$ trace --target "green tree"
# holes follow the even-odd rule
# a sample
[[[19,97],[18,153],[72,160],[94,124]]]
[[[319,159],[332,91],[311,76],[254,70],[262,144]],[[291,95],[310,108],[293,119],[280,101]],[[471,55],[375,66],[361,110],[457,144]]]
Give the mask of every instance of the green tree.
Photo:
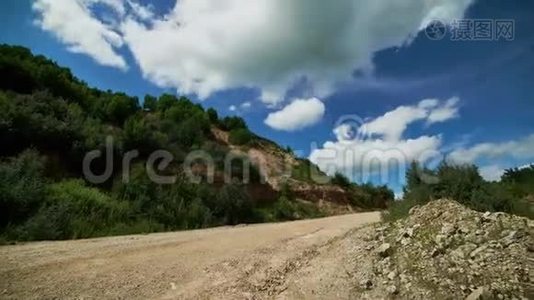
[[[107,120],[114,123],[118,125],[122,125],[128,117],[132,116],[139,110],[139,106],[138,102],[136,98],[129,97],[122,93],[118,93],[113,95],[108,99],[104,100],[107,102],[105,106],[105,113]]]
[[[221,122],[223,129],[230,131],[236,129],[246,129],[247,127],[246,123],[242,118],[235,116],[231,117],[225,117]]]
[[[153,96],[149,95],[145,95],[143,103],[143,108],[146,110],[151,112],[156,111],[157,107],[157,98]]]
[[[216,110],[212,108],[209,108],[207,111],[208,116],[211,123],[213,124],[217,124],[219,123],[219,119],[218,114]]]
[[[160,96],[157,102],[157,109],[160,111],[165,111],[170,108],[177,104],[178,100],[176,96],[168,94],[164,94]]]

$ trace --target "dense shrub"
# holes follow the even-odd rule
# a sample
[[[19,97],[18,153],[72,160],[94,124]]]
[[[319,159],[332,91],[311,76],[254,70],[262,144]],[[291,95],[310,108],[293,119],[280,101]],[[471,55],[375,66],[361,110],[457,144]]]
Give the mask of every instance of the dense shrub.
[[[285,196],[282,196],[275,202],[273,212],[274,210],[274,215],[275,219],[280,220],[293,220],[297,218],[295,205]]]
[[[7,155],[11,155],[21,151],[31,146],[39,147],[41,149],[64,151],[70,150],[73,142],[79,140],[83,119],[83,113],[80,107],[75,104],[70,104],[63,100],[55,98],[47,92],[39,92],[29,95],[20,95],[8,93],[4,93],[0,91],[0,140],[2,147],[0,154]]]
[[[343,188],[347,188],[350,187],[351,183],[349,179],[343,174],[338,172],[336,172],[333,177],[332,180],[332,184],[338,185],[339,186]]]
[[[46,197],[40,209],[24,224],[9,231],[8,235],[14,235],[18,239],[29,240],[85,238],[110,234],[108,229],[121,222],[127,222],[129,209],[127,203],[117,201],[94,188],[87,187],[81,180],[69,180],[49,185],[46,190]]]
[[[44,161],[35,150],[27,150],[15,158],[9,159],[0,163],[0,229],[8,225],[15,225],[25,221],[29,216],[37,210],[44,198],[45,181],[43,177],[44,167]]]
[[[207,110],[207,114],[209,119],[212,124],[218,125],[219,123],[219,119],[218,114],[216,110],[212,108],[210,108]]]
[[[247,129],[247,126],[245,122],[242,118],[234,116],[235,117],[225,117],[225,118],[221,120],[221,127],[226,130],[231,131],[235,129]]]
[[[269,222],[286,221],[302,219],[324,217],[326,214],[316,204],[296,198],[295,195],[288,184],[284,183],[282,186],[277,199],[274,203],[269,203],[256,209],[255,217],[258,222]]]
[[[105,234],[106,229],[117,223],[126,221],[128,217],[129,208],[127,203],[118,201],[103,193],[95,188],[88,187],[80,180],[69,180],[50,185],[47,190],[46,202],[44,208],[45,212],[55,212],[60,214],[52,216],[61,223],[67,225],[62,227],[63,238],[72,238],[89,237],[101,234]]]
[[[230,131],[229,136],[229,141],[231,144],[238,145],[245,145],[250,143],[253,139],[253,135],[248,129],[244,128],[237,128],[239,129],[234,129]]]
[[[328,176],[321,171],[317,166],[307,159],[299,159],[297,163],[292,170],[291,177],[301,181],[312,182],[316,184],[319,184],[327,182],[331,180]]]
[[[237,185],[225,185],[217,194],[214,215],[219,218],[221,218],[224,224],[234,224],[232,225],[253,221],[251,219],[254,214],[253,210],[254,204],[245,190],[241,187]]]

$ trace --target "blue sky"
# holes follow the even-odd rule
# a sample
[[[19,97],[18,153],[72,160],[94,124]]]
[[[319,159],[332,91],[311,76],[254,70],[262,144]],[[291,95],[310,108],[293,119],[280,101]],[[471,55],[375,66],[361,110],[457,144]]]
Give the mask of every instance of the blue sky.
[[[92,86],[126,92],[141,98],[146,94],[183,93],[207,107],[214,107],[223,115],[237,114],[244,117],[254,132],[297,150],[300,155],[310,158],[327,171],[332,165],[341,170],[361,170],[362,164],[337,159],[322,161],[331,149],[356,149],[356,160],[362,159],[362,149],[379,150],[400,149],[408,159],[421,159],[424,151],[447,155],[461,161],[477,163],[487,179],[496,179],[504,168],[521,166],[534,161],[534,2],[526,0],[499,1],[495,0],[440,0],[441,10],[421,9],[426,0],[408,0],[397,8],[388,7],[388,1],[377,1],[373,11],[364,1],[342,1],[341,10],[326,6],[317,1],[283,7],[284,1],[258,1],[256,6],[224,0],[225,6],[210,6],[210,0],[164,1],[85,0],[62,5],[61,1],[37,0],[9,0],[0,2],[0,42],[25,46],[38,54],[43,54],[72,69],[74,74]],[[450,28],[441,40],[429,40],[422,25],[430,19],[440,19],[447,25],[456,19],[509,19],[515,22],[514,40],[468,41],[453,41]],[[339,118],[356,114],[365,126],[351,129],[359,133],[356,141],[348,132],[340,132]],[[391,178],[386,183],[399,192],[402,180]],[[376,183],[382,183],[373,172],[368,178]],[[400,127],[405,127],[397,137],[393,131]],[[319,148],[312,154],[312,144]],[[265,11],[271,19],[263,19]]]

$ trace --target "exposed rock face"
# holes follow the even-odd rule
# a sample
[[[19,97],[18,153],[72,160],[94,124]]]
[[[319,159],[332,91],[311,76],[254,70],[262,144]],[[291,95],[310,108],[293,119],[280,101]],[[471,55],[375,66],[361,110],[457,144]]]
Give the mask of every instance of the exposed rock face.
[[[259,141],[253,147],[232,145],[229,141],[229,133],[218,128],[212,127],[211,131],[217,142],[227,146],[233,154],[245,156],[250,158],[250,162],[256,166],[261,174],[265,182],[247,188],[252,197],[261,201],[276,200],[283,183],[287,183],[296,197],[314,203],[326,213],[332,215],[354,212],[353,206],[351,208],[350,196],[348,192],[338,186],[327,183],[321,184],[322,180],[326,180],[326,175],[322,174],[315,174],[321,179],[316,182],[308,182],[297,180],[291,177],[293,168],[299,164],[299,162],[294,155],[282,150],[276,144],[265,141]],[[215,184],[224,184],[224,174],[215,174]],[[207,174],[206,168],[198,167],[195,173],[197,175]],[[381,208],[386,208],[386,203],[384,202]]]
[[[502,213],[479,213],[466,208],[456,202],[447,200],[436,200],[422,207],[412,209],[408,218],[387,225],[369,232],[367,249],[375,249],[378,255],[374,256],[373,269],[374,277],[368,278],[370,282],[382,283],[371,291],[362,293],[371,293],[388,297],[409,299],[534,299],[534,253],[532,248],[534,235],[534,222],[528,219]]]

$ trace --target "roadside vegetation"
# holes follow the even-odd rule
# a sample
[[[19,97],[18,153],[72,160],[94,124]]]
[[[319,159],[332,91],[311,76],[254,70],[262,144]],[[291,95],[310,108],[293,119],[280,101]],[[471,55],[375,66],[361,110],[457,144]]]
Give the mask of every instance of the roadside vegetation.
[[[506,170],[498,182],[489,182],[483,179],[475,165],[459,164],[443,161],[434,171],[420,166],[417,162],[413,162],[406,173],[406,183],[403,200],[393,202],[383,217],[390,222],[407,216],[411,208],[418,205],[423,205],[433,200],[444,199],[454,200],[474,210],[484,212],[503,212],[527,217],[533,220],[534,216],[534,165]]]

